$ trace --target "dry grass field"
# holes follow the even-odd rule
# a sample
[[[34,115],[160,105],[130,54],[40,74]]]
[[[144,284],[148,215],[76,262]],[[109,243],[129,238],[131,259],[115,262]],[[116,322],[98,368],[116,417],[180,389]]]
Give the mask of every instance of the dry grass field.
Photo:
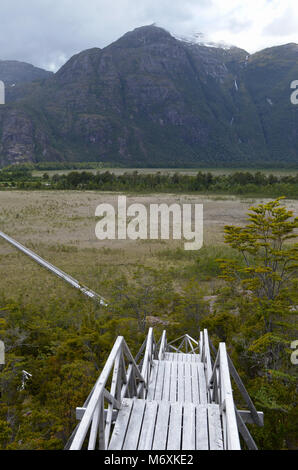
[[[201,252],[185,252],[183,248],[184,241],[113,241],[107,240],[103,242],[98,240],[95,235],[95,209],[99,203],[117,204],[117,193],[62,191],[36,191],[32,192],[12,191],[0,192],[0,229],[91,288],[102,294],[107,295],[107,282],[122,273],[128,274],[140,266],[171,269],[174,274],[191,267],[197,257],[201,256]],[[0,239],[0,293],[15,300],[20,299],[24,302],[32,298],[41,306],[58,297],[62,300],[79,294],[12,247],[5,241]],[[201,251],[205,255],[216,257],[223,248],[223,227],[227,224],[242,224],[245,220],[245,215],[251,205],[255,205],[263,200],[251,200],[228,197],[215,198],[190,195],[155,194],[148,196],[128,196],[128,204],[139,202],[147,206],[151,203],[202,203],[204,207],[204,247]],[[297,213],[298,201],[289,200],[285,203]]]

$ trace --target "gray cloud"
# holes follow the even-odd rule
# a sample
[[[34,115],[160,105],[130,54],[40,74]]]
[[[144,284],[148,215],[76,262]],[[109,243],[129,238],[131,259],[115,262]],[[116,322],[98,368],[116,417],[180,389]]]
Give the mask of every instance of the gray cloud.
[[[289,34],[297,32],[297,18],[295,18],[295,13],[291,7],[287,8],[282,16],[273,20],[265,29],[264,27],[264,33],[270,35],[283,36],[287,37]]]
[[[56,70],[75,53],[91,47],[104,47],[118,38],[126,32],[144,24],[156,23],[173,33],[183,36],[201,32],[210,40],[222,40],[253,51],[276,43],[298,41],[298,14],[293,14],[289,23],[285,23],[287,19],[286,9],[295,4],[293,0],[283,0],[283,9],[280,13],[281,21],[276,17],[281,7],[279,0],[251,0],[247,2],[239,0],[169,0],[6,0],[1,0],[0,11],[0,59],[22,60],[47,69]]]

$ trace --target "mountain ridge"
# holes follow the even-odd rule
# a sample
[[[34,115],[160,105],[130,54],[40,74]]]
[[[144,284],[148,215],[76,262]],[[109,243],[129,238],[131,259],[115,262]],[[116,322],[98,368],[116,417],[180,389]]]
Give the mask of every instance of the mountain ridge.
[[[292,44],[270,48],[251,54],[234,46],[228,49],[192,44],[178,40],[165,30],[154,25],[134,29],[104,48],[91,48],[74,55],[56,73],[39,80],[20,86],[19,93],[10,95],[6,106],[0,108],[0,165],[23,162],[56,161],[101,161],[141,166],[188,166],[230,164],[240,166],[254,164],[298,163],[298,118],[296,109],[290,102],[290,82],[298,77],[298,45]]]

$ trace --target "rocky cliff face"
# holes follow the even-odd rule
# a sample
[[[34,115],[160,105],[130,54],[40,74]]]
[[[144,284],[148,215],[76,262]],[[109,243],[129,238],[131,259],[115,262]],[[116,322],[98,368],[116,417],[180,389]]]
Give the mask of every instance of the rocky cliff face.
[[[272,48],[250,56],[247,52],[237,48],[225,49],[190,44],[176,39],[160,27],[151,26],[135,29],[104,49],[92,49],[75,55],[54,75],[22,87],[19,93],[11,96],[7,105],[0,108],[0,164],[24,161],[56,160],[103,161],[120,162],[124,164],[146,166],[238,165],[297,162],[298,145],[296,109],[290,102],[290,82],[298,77],[298,46],[290,45]]]

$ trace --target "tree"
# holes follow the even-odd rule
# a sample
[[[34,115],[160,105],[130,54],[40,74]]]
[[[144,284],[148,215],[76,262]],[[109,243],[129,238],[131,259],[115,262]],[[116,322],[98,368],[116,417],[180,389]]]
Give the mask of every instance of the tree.
[[[243,260],[243,265],[238,262],[225,259],[219,260],[222,271],[222,277],[230,282],[239,282],[244,290],[252,295],[258,303],[263,313],[266,331],[271,332],[273,327],[272,314],[278,304],[283,298],[283,294],[288,293],[292,282],[297,275],[298,259],[298,244],[292,242],[297,236],[295,230],[298,226],[298,218],[294,218],[294,212],[281,205],[281,197],[273,201],[250,208],[252,212],[248,214],[248,224],[243,227],[237,226],[225,226],[225,243],[240,252]]]

